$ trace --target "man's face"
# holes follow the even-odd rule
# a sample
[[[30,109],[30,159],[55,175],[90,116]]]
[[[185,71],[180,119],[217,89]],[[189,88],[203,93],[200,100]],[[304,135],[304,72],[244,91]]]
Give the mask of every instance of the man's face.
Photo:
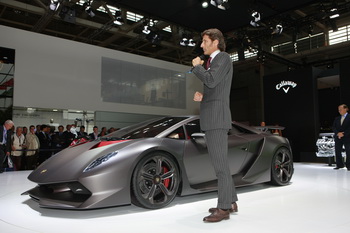
[[[30,131],[33,135],[35,132],[35,127],[30,127]]]
[[[212,41],[209,37],[208,35],[204,35],[202,39],[201,47],[203,50],[205,55],[210,55],[215,51],[218,49],[218,40],[216,40]]]
[[[16,130],[16,134],[19,135],[21,135],[23,131],[23,128],[17,128]]]
[[[6,130],[10,130],[13,126],[13,124],[5,124],[5,126]]]
[[[341,116],[342,114],[342,116],[346,114],[347,110],[348,109],[344,108],[342,105],[338,107],[338,111]]]

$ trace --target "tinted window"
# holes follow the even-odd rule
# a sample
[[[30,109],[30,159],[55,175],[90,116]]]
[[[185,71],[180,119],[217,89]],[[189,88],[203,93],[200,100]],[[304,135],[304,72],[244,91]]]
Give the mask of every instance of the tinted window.
[[[185,117],[166,117],[164,118],[159,119],[152,121],[148,121],[144,123],[146,124],[139,123],[136,127],[132,126],[124,128],[106,136],[100,139],[104,140],[108,140],[129,139],[146,138],[150,137],[154,137],[168,128],[180,122],[185,119],[187,118]]]
[[[201,131],[200,127],[200,123],[199,119],[192,121],[186,124],[185,126],[187,134],[187,137],[190,138],[190,136],[194,133],[200,133]]]
[[[253,134],[255,133],[248,130],[237,125],[232,125],[232,129],[230,130],[230,134],[234,135],[235,134],[243,134],[241,133],[249,134]]]
[[[177,139],[183,139],[181,140],[185,139],[185,135],[184,131],[183,126],[182,126],[178,128],[168,135],[167,136],[168,138]]]

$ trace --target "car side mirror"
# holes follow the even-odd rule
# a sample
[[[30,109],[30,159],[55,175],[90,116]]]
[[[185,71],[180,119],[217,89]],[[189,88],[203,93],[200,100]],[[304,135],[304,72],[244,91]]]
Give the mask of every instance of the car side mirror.
[[[192,140],[199,145],[200,145],[206,148],[207,147],[206,143],[205,134],[203,133],[193,133],[191,136]]]

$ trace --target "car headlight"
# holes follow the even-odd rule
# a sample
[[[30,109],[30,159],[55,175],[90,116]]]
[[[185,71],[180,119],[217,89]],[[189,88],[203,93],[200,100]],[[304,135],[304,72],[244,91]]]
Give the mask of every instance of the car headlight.
[[[85,172],[89,171],[102,164],[103,163],[107,162],[108,160],[116,155],[117,155],[118,151],[114,151],[114,152],[109,153],[96,159],[92,162],[85,168],[83,172]]]

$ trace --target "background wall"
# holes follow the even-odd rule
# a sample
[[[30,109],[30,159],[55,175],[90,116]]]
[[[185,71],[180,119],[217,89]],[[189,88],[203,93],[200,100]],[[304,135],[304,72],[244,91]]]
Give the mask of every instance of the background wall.
[[[294,156],[296,161],[312,161],[316,159],[315,154],[316,147],[315,145],[319,134],[318,96],[316,82],[316,77],[320,71],[311,67],[278,74],[267,76],[264,79],[265,120],[267,125],[273,125],[277,124],[286,127],[281,133],[290,140]],[[281,85],[283,82],[292,82],[296,85]]]
[[[15,49],[16,54],[14,88],[14,107],[21,107],[53,108],[64,109],[78,109],[86,111],[102,111],[160,115],[174,115],[197,114],[200,105],[192,100],[194,92],[198,90],[201,91],[201,84],[194,75],[187,73],[190,67],[126,53],[48,36],[36,33],[0,26],[1,35],[0,38],[0,46]],[[135,105],[102,102],[101,97],[101,57],[113,58],[154,67],[164,68],[186,73],[186,88],[187,101],[185,109],[168,108],[151,106]]]

